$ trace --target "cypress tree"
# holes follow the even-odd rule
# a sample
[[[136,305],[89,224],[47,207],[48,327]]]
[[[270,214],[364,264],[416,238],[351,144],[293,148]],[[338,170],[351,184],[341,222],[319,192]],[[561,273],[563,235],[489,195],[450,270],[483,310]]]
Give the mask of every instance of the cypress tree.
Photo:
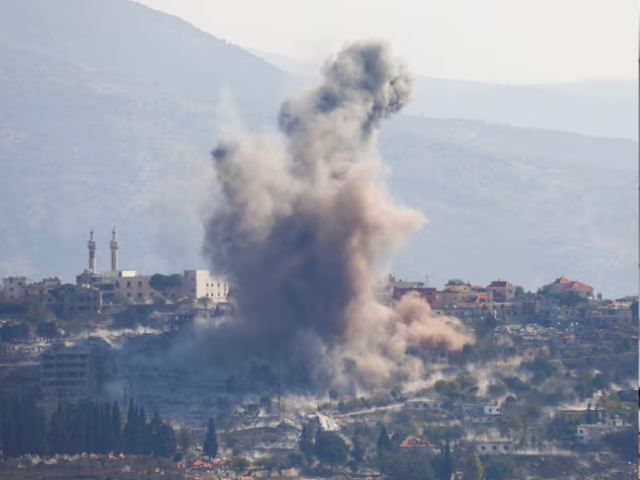
[[[216,436],[215,426],[212,418],[211,417],[208,423],[207,432],[203,448],[204,453],[212,458],[216,457],[218,449],[217,434]]]
[[[392,444],[389,436],[385,426],[383,425],[381,428],[377,444],[378,455],[383,455],[387,452],[392,450]]]
[[[113,452],[120,452],[122,449],[122,433],[121,416],[119,406],[116,400],[112,407],[111,420],[112,442],[110,448]]]
[[[138,446],[137,449],[137,453],[145,455],[149,455],[151,452],[151,447],[149,441],[149,425],[148,425],[145,411],[143,407],[141,407],[136,431],[137,435],[136,442]]]
[[[123,452],[130,454],[134,453],[134,430],[136,427],[137,416],[132,398],[130,401],[127,416],[127,421],[124,427],[123,432]]]
[[[148,438],[149,450],[154,454],[158,456],[165,456],[161,454],[164,453],[164,448],[162,435],[164,434],[163,428],[163,423],[157,411],[153,416],[150,422],[148,427],[149,433]]]
[[[308,457],[313,455],[316,432],[315,426],[311,422],[307,422],[307,423],[303,425],[303,429],[299,441],[299,450],[303,453]]]

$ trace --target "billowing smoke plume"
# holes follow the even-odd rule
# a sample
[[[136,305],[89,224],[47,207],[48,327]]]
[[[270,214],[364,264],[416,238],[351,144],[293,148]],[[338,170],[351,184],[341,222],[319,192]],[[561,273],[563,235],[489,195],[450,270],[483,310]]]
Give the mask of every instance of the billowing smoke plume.
[[[378,122],[405,107],[411,96],[411,79],[401,64],[393,59],[384,43],[358,43],[345,48],[323,67],[324,81],[317,89],[283,104],[278,121],[285,138],[232,135],[220,140],[213,153],[215,172],[224,197],[208,221],[205,250],[217,271],[225,270],[239,287],[234,293],[239,305],[238,318],[233,318],[224,334],[226,351],[250,353],[294,377],[321,386],[348,384],[372,387],[419,376],[423,363],[419,356],[406,354],[408,350],[458,349],[469,339],[459,332],[457,320],[432,315],[427,304],[416,297],[404,298],[393,311],[375,301],[376,280],[385,261],[406,237],[426,222],[420,212],[393,204],[378,180],[379,165],[373,150]]]

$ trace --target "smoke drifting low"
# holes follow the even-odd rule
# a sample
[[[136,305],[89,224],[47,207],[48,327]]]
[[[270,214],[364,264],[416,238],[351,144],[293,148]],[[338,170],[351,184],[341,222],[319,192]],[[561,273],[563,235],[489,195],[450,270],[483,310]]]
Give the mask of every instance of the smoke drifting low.
[[[217,271],[224,270],[239,287],[234,293],[239,305],[238,315],[214,333],[211,347],[227,359],[236,358],[239,351],[268,363],[283,375],[319,387],[350,385],[376,387],[421,376],[424,364],[419,355],[408,355],[407,350],[424,351],[458,349],[471,340],[460,332],[458,320],[432,315],[428,305],[417,297],[404,297],[393,310],[376,302],[376,281],[386,261],[408,236],[427,222],[419,212],[393,203],[378,179],[380,166],[373,149],[378,122],[401,110],[411,98],[411,79],[404,67],[392,57],[386,45],[379,43],[357,43],[347,47],[323,66],[323,84],[301,97],[288,100],[282,106],[278,121],[284,137],[229,135],[220,140],[213,153],[215,173],[222,190],[223,201],[216,204],[206,226],[205,251]]]

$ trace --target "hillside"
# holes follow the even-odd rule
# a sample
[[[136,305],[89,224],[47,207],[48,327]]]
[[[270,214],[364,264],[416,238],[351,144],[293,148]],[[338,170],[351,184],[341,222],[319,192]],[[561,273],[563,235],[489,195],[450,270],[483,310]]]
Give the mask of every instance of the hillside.
[[[418,278],[428,274],[432,281],[441,284],[449,278],[462,278],[485,284],[500,277],[532,289],[561,275],[580,279],[607,294],[635,294],[638,288],[636,267],[638,234],[637,142],[597,138],[558,132],[488,125],[475,121],[438,120],[404,117],[391,122],[382,132],[380,146],[382,155],[393,170],[391,180],[392,190],[408,204],[420,207],[431,223],[413,238],[400,262]]]
[[[35,278],[57,274],[69,281],[86,266],[86,240],[92,227],[98,236],[98,268],[108,267],[107,241],[112,225],[117,225],[122,245],[121,266],[147,273],[177,271],[208,266],[200,256],[201,216],[216,192],[210,176],[209,153],[218,131],[237,118],[249,130],[272,128],[280,101],[291,82],[284,73],[246,51],[203,33],[178,19],[124,0],[8,0],[0,4],[0,202],[4,206],[0,221],[0,275],[26,274]],[[403,276],[429,277],[440,286],[447,278],[460,277],[482,284],[501,276],[531,289],[560,275],[577,277],[608,294],[627,294],[637,292],[637,142],[594,138],[574,134],[497,126],[477,121],[441,120],[402,116],[382,128],[379,151],[393,170],[389,180],[393,195],[423,210],[432,223],[413,238],[393,269]]]
[[[520,127],[559,130],[587,135],[638,140],[638,82],[630,80],[608,81],[590,81],[559,84],[506,85],[448,79],[442,79],[416,75],[413,101],[406,113],[433,118],[479,120]],[[318,76],[313,65],[297,61],[278,54],[251,50],[257,55],[279,68],[292,74],[301,85],[317,80]]]

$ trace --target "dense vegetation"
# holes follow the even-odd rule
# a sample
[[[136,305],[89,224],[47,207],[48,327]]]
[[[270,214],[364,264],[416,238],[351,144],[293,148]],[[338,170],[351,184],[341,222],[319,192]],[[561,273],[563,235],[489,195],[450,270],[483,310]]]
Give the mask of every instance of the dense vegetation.
[[[120,408],[116,401],[111,405],[87,400],[74,404],[60,401],[47,427],[43,411],[38,406],[34,395],[5,395],[0,397],[0,434],[5,456],[14,457],[29,453],[36,454],[117,453],[152,455],[166,457],[173,455],[176,449],[176,438],[173,428],[161,419],[157,412],[149,420],[144,410],[130,401],[126,421],[123,426]]]

